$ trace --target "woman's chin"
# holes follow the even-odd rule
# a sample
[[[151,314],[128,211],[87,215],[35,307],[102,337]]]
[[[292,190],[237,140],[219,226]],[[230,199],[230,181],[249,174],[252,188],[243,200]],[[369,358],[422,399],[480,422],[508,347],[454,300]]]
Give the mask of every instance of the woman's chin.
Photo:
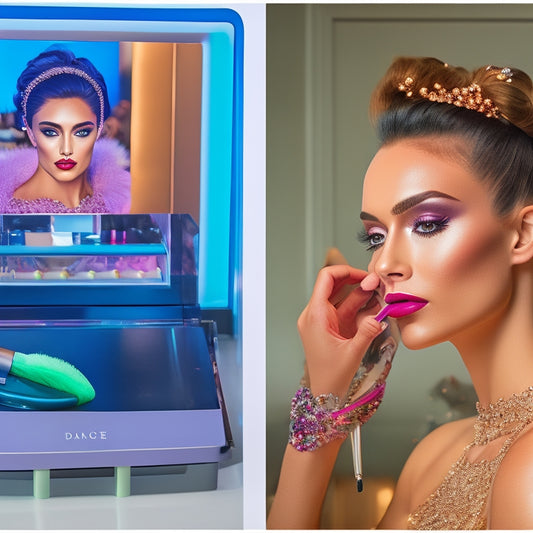
[[[439,344],[446,341],[447,339],[436,336],[434,328],[430,330],[421,326],[418,326],[413,323],[402,323],[402,320],[398,320],[398,324],[400,332],[402,344],[410,350],[419,350]]]

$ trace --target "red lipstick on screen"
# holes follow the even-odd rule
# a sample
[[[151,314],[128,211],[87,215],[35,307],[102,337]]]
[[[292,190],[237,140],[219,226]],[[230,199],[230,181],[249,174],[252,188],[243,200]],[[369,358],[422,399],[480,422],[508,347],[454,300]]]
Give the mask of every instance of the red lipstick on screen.
[[[71,159],[61,159],[57,161],[56,160],[55,165],[61,170],[69,170],[73,168],[77,163],[77,162]]]

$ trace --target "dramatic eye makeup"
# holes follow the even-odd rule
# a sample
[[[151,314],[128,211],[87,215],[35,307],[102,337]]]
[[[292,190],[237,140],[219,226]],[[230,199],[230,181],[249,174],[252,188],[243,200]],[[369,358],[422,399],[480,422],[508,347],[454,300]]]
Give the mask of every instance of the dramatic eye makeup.
[[[359,242],[365,245],[367,251],[373,251],[380,247],[384,243],[386,236],[386,231],[381,228],[369,228],[360,230],[357,236]]]
[[[59,133],[55,130],[51,128],[45,127],[47,128],[40,128],[40,131],[44,136],[49,137],[57,136],[58,134]]]
[[[39,129],[42,134],[47,137],[51,137],[60,135],[62,129],[61,125],[51,122],[45,121],[39,122]],[[94,130],[97,126],[91,121],[87,121],[79,124],[74,125],[73,130],[72,128],[73,134],[77,137],[88,137]]]
[[[87,127],[76,131],[75,134],[76,136],[81,137],[85,137],[89,136],[92,132],[94,128],[87,128]]]
[[[416,218],[412,224],[412,231],[420,236],[429,237],[443,231],[448,225],[451,218],[445,215],[430,214],[428,215],[423,215]]]
[[[73,128],[74,130],[74,134],[79,137],[85,137],[89,136],[96,127],[94,123],[90,121],[87,121],[80,124],[78,124]]]
[[[43,135],[48,137],[55,136],[59,135],[61,128],[58,124],[52,122],[46,121],[42,121],[38,123],[39,130]]]
[[[458,199],[436,191],[426,191],[401,201],[391,209],[391,215],[401,221],[409,232],[418,237],[428,238],[433,237],[446,230],[453,218],[458,215],[461,210],[461,203]],[[366,228],[358,233],[358,240],[366,245],[367,251],[374,251],[383,245],[387,236],[386,226],[376,217],[363,211],[360,216]]]

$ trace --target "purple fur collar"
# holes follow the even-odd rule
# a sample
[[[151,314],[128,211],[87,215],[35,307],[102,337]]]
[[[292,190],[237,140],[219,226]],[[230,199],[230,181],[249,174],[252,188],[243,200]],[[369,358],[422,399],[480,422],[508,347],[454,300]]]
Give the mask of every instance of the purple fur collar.
[[[126,149],[115,140],[103,138],[96,142],[89,168],[89,178],[94,192],[102,193],[107,208],[110,213],[129,213],[131,204],[131,176],[127,169],[129,165],[129,155]],[[5,212],[5,208],[17,188],[27,181],[34,173],[38,165],[37,151],[33,147],[8,150],[0,150],[0,213]]]

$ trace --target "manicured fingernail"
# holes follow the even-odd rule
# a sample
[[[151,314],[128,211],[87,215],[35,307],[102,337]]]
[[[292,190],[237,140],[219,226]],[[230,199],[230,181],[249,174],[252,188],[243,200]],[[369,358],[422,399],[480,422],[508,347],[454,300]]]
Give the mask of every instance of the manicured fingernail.
[[[367,291],[371,291],[375,289],[376,289],[379,284],[379,279],[378,275],[374,272],[373,272],[369,274],[360,282],[360,286],[363,290]]]

